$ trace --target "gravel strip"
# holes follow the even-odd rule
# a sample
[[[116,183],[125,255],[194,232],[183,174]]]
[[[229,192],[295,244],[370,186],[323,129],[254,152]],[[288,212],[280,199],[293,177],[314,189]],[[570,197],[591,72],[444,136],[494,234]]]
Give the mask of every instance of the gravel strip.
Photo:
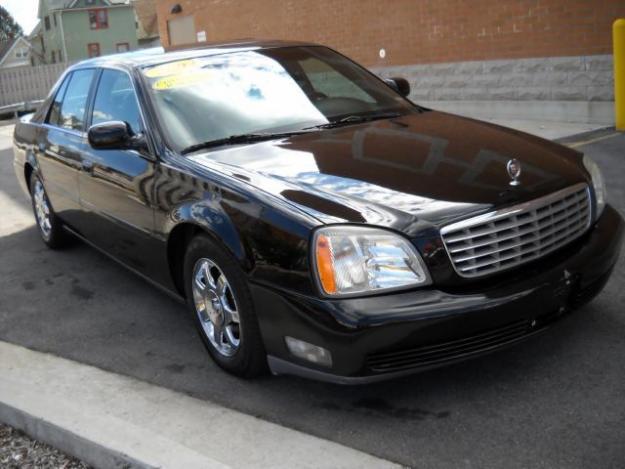
[[[46,444],[33,440],[22,432],[6,425],[0,423],[0,467],[4,469],[87,469],[91,467],[77,459],[66,455]]]

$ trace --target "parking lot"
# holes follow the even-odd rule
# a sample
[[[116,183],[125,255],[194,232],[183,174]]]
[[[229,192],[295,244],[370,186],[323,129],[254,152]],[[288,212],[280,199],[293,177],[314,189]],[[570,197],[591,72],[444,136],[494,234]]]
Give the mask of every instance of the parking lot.
[[[0,127],[0,327],[0,339],[144,380],[377,455],[405,465],[419,468],[440,467],[500,468],[505,467],[624,467],[625,461],[625,265],[623,253],[612,278],[602,295],[548,332],[513,348],[468,362],[390,382],[357,387],[343,387],[288,377],[268,377],[250,382],[223,373],[209,359],[183,306],[82,243],[62,252],[49,251],[39,239],[27,197],[20,191],[12,168],[11,127]],[[625,134],[592,136],[579,148],[597,160],[606,175],[610,201],[625,214]]]

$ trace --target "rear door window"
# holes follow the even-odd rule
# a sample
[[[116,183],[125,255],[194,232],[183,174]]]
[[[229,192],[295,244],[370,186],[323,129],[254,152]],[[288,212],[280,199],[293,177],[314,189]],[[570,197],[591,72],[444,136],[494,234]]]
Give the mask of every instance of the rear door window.
[[[94,69],[74,71],[69,78],[68,76],[69,81],[62,97],[62,100],[58,106],[56,98],[49,116],[48,123],[67,129],[78,130],[83,130],[84,126],[85,116],[91,84],[95,73]]]

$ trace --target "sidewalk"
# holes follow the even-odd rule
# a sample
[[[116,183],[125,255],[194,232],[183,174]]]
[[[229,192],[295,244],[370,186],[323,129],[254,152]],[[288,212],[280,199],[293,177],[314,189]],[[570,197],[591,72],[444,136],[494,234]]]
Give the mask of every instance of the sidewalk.
[[[274,424],[224,407],[134,379],[0,341],[0,421],[22,430],[34,438],[49,444],[96,467],[121,467],[203,469],[244,468],[386,468],[399,467],[392,463],[335,443]],[[277,394],[276,399],[286,398]]]

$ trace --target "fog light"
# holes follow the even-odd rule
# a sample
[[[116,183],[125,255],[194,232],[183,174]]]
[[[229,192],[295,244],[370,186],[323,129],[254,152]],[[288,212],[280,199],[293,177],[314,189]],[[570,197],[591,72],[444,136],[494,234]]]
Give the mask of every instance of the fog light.
[[[285,341],[290,352],[297,357],[322,366],[331,367],[332,365],[332,359],[329,351],[321,347],[287,336],[285,337]]]

